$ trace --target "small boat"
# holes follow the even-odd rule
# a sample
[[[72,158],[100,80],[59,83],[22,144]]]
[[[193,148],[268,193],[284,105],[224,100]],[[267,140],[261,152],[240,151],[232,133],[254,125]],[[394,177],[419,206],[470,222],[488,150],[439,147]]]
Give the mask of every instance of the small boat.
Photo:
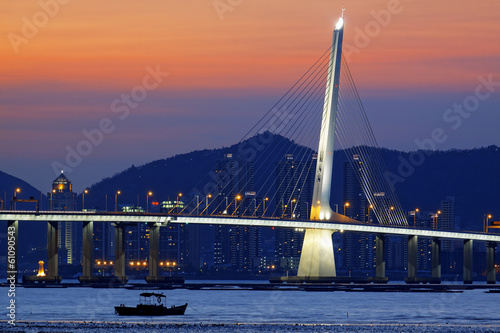
[[[140,293],[140,303],[135,307],[128,307],[123,304],[119,306],[115,306],[115,313],[121,316],[156,316],[179,315],[184,315],[186,309],[188,304],[177,306],[173,305],[169,307],[166,306],[166,296],[162,293]]]

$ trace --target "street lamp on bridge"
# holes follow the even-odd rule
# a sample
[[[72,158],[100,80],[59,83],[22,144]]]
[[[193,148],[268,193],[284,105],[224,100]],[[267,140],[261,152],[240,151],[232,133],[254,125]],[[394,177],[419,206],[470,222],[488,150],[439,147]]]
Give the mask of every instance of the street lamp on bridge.
[[[228,197],[226,196],[224,197],[225,201],[225,208],[222,213],[223,214],[227,214],[228,212],[229,205],[228,202]]]
[[[343,214],[345,217],[346,213],[346,207],[349,207],[350,205],[349,201],[348,203],[347,201],[344,205],[344,214]]]
[[[435,215],[433,215],[433,229],[437,229],[438,217],[439,214],[440,216],[441,212],[439,209]]]
[[[368,207],[368,210],[367,223],[371,223],[370,214],[370,209],[373,209],[373,205],[371,203]]]
[[[199,195],[195,195],[196,199],[197,199],[196,204],[196,211],[197,211],[196,215],[199,215],[199,206],[200,204],[199,199]]]
[[[394,206],[391,206],[389,210],[389,224],[391,221],[391,212],[395,209]]]
[[[149,203],[149,197],[153,195],[153,194],[150,190],[147,194],[146,210],[147,214],[148,213]]]
[[[85,189],[82,193],[82,211],[84,211],[84,202],[85,194],[88,194],[88,189]]]
[[[52,190],[50,193],[50,209],[52,212],[53,208],[53,194],[57,192],[55,191],[57,190],[53,189]]]
[[[238,195],[235,198],[235,209],[232,215],[236,214],[235,213],[237,214],[238,205],[237,203],[239,199],[240,201],[241,197],[242,196]]]
[[[296,199],[292,199],[291,202],[291,218],[294,218],[295,216],[293,209],[293,203],[297,202],[297,201]]]
[[[117,191],[115,194],[115,212],[117,212],[117,196],[121,194],[121,191]]]
[[[211,193],[210,195],[209,193],[206,197],[206,206],[205,210],[207,211],[206,213],[208,216],[208,205],[209,207],[208,199],[212,197]]]
[[[177,197],[176,208],[177,206],[177,213],[179,213],[178,206],[179,208],[179,198],[182,198],[182,193],[179,193]]]
[[[262,216],[264,216],[266,211],[266,202],[270,200],[269,199],[268,197],[265,197],[263,201],[263,212]]]
[[[483,223],[483,232],[487,232],[488,228],[489,219],[493,218],[491,214],[485,215],[487,214],[484,214]]]
[[[15,189],[14,194],[12,199],[13,199],[11,202],[11,211],[12,209],[12,202],[14,203],[14,210],[16,210],[16,204],[17,198],[17,194],[21,192],[21,189],[20,188],[16,188],[16,191]]]

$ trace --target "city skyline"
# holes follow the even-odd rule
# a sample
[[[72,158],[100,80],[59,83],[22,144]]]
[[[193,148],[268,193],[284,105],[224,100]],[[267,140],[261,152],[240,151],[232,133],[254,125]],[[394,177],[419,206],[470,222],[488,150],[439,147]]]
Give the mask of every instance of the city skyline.
[[[0,150],[5,157],[0,169],[43,189],[54,174],[54,161],[66,165],[67,147],[74,148],[97,128],[103,132],[102,141],[98,135],[93,137],[96,143],[69,174],[78,191],[128,167],[194,150],[227,146],[236,142],[308,68],[328,46],[332,29],[340,13],[341,3],[322,1],[312,4],[292,4],[279,1],[264,5],[261,1],[228,7],[214,7],[215,2],[188,4],[152,4],[147,7],[127,1],[120,5],[55,1],[43,9],[38,2],[11,3],[3,18],[2,33],[6,36],[0,46],[6,56],[4,61],[0,112],[3,117]],[[448,138],[437,149],[480,147],[499,143],[494,131],[498,118],[497,72],[500,49],[496,40],[500,27],[495,16],[499,6],[494,1],[441,3],[377,1],[346,5],[345,19],[347,26],[344,51],[380,146],[405,150],[419,149],[415,141],[430,138],[434,129],[443,128]],[[444,119],[448,109],[474,95],[476,87],[483,81],[493,81],[491,94],[472,112],[458,120]],[[143,84],[147,76],[147,97],[126,111],[120,97]],[[32,34],[23,26],[38,23]]]

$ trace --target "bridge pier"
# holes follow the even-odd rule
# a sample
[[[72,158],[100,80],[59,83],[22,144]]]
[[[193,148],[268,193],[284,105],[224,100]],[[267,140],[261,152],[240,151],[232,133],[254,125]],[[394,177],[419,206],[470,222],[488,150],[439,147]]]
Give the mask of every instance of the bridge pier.
[[[125,225],[117,222],[118,223],[114,223],[115,231],[115,258],[114,273],[116,278],[121,281],[126,281],[127,279],[125,272],[125,254],[124,247],[125,243],[124,239],[125,233],[124,234]]]
[[[387,279],[385,275],[385,237],[387,237],[383,234],[377,234],[376,237],[376,271],[375,282],[387,282]]]
[[[412,235],[408,237],[408,275],[406,279],[407,284],[408,283],[415,283],[417,280],[417,250],[418,238],[416,235]]]
[[[82,279],[90,279],[92,275],[93,249],[93,221],[89,221],[87,222],[83,222],[83,256],[82,265],[83,263],[82,272]]]
[[[47,277],[52,278],[58,278],[58,222],[47,222],[47,244],[48,254]]]
[[[297,276],[297,277],[305,280],[313,278],[313,279],[329,277],[335,277],[336,273],[332,239],[333,230],[321,229],[306,229],[302,249]]]
[[[19,249],[18,242],[18,220],[9,220],[7,228],[7,253],[8,257],[7,272],[7,278],[14,277],[14,283],[18,283],[18,249]],[[13,259],[13,262],[10,260]]]
[[[432,267],[432,278],[438,280],[442,279],[441,278],[441,240],[433,237],[431,245]]]
[[[157,223],[150,223],[149,226],[149,275],[147,280],[154,281],[158,280],[158,269],[159,249],[160,227],[155,224]]]
[[[487,242],[486,245],[486,253],[487,259],[486,257],[487,265],[487,284],[496,284],[496,278],[495,257],[495,253],[497,244],[494,242]]]
[[[473,240],[464,240],[464,245],[463,252],[464,250],[463,265],[463,278],[464,284],[472,284],[472,280],[473,258]]]

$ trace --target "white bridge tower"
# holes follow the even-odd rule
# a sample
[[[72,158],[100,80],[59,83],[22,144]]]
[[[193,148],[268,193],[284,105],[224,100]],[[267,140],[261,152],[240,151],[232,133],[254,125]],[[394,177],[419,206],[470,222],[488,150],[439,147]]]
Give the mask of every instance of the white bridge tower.
[[[332,180],[334,145],[336,121],[338,106],[339,85],[342,51],[343,29],[343,8],[341,17],[335,27],[333,34],[333,40],[331,48],[324,103],[316,169],[314,183],[313,199],[311,209],[311,220],[336,221],[345,221],[350,220],[342,215],[335,213],[330,206],[330,200]],[[315,229],[306,229],[297,276],[305,278],[336,277],[336,273],[332,240],[333,230]]]

